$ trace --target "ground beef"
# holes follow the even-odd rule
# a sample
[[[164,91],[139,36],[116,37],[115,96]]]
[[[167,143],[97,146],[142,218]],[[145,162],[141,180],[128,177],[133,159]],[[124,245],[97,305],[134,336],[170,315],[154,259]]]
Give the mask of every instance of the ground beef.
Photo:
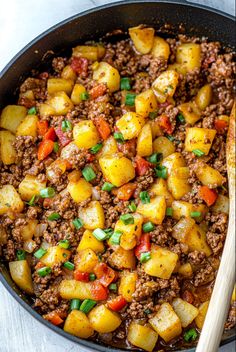
[[[210,213],[206,218],[206,220],[208,220],[211,225],[208,230],[206,235],[207,239],[207,241],[213,252],[216,255],[220,253],[223,247],[224,241],[226,237],[228,219],[227,214],[223,213],[219,213],[213,214]]]
[[[62,57],[57,57],[53,59],[52,64],[53,70],[58,73],[60,73],[64,68],[66,63],[66,59]]]
[[[215,276],[215,272],[213,268],[210,264],[209,264],[202,268],[198,271],[196,273],[194,277],[194,286],[201,286],[206,284],[210,282],[214,279]]]
[[[228,317],[225,325],[225,329],[228,330],[229,330],[235,327],[236,321],[236,303],[235,301],[232,303],[231,304]]]

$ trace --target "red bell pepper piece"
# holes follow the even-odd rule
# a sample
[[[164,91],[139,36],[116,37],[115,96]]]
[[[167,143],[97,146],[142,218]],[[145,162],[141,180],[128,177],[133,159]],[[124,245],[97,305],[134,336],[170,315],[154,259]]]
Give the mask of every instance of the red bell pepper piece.
[[[143,158],[139,156],[136,156],[135,161],[135,167],[136,173],[138,176],[142,176],[146,174],[146,172],[150,169],[151,165],[150,163]]]
[[[74,72],[79,75],[86,76],[87,76],[88,66],[88,59],[80,57],[73,57],[70,65]]]
[[[94,272],[98,279],[101,284],[106,287],[110,285],[110,284],[114,279],[116,275],[115,276],[115,271],[108,266],[107,264],[103,263],[99,263],[95,266],[94,271]]]
[[[211,189],[206,186],[201,186],[198,195],[199,193],[199,197],[205,201],[208,207],[214,204],[218,196],[217,192],[215,190]]]
[[[44,136],[48,129],[48,121],[38,121],[37,123],[38,133],[39,135]]]
[[[55,131],[53,127],[50,127],[46,133],[44,134],[43,139],[46,140],[50,140],[55,141],[57,137]]]
[[[54,143],[52,140],[44,140],[39,144],[38,151],[38,160],[43,160],[53,151]]]
[[[62,146],[64,147],[65,146],[71,142],[71,139],[67,137],[67,135],[62,131],[61,127],[57,127],[55,130],[55,132],[58,138],[61,145]]]
[[[108,121],[107,123],[103,117],[97,117],[94,121],[95,124],[97,129],[103,140],[105,140],[110,136],[111,132],[111,131]]]
[[[89,282],[89,273],[85,272],[82,272],[78,270],[74,271],[74,279],[78,281],[87,282]]]
[[[91,282],[91,293],[94,300],[106,300],[108,296],[108,289],[102,285],[99,281],[95,280],[97,281]]]
[[[105,94],[107,88],[105,84],[101,83],[94,87],[89,91],[89,96],[93,99],[95,99]]]
[[[108,301],[107,304],[110,309],[117,312],[118,311],[119,311],[125,307],[127,303],[127,302],[124,297],[120,295],[121,296],[118,296],[112,300]]]
[[[139,260],[142,253],[149,252],[151,250],[150,235],[147,233],[141,235],[139,243],[135,248],[134,252],[136,257],[137,257]]]
[[[158,120],[159,125],[167,134],[171,134],[173,132],[174,128],[171,124],[171,123],[169,119],[166,115],[161,115]]]
[[[53,324],[56,325],[56,326],[61,324],[62,322],[63,324],[63,321],[57,312],[53,311],[49,313],[45,315],[44,314],[44,319],[48,320],[49,321]]]
[[[215,128],[219,134],[223,134],[227,129],[228,125],[227,121],[223,120],[219,120],[221,119],[217,120],[214,123]]]

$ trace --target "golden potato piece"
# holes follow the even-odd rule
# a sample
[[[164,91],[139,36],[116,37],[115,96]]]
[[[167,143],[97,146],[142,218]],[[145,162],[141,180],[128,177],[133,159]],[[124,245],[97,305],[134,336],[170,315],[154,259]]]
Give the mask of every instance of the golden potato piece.
[[[176,314],[177,314],[181,322],[183,328],[184,327],[185,328],[186,327],[196,318],[199,312],[197,308],[191,304],[185,301],[180,298],[175,298],[172,303],[172,305]]]
[[[207,156],[209,152],[214,138],[216,134],[216,130],[196,127],[192,127],[190,128],[186,128],[185,149],[185,151],[191,152],[197,149],[198,149],[206,154]]]
[[[76,203],[80,203],[87,199],[91,197],[92,193],[92,185],[83,178],[82,178],[75,182],[69,182],[67,189],[70,194],[72,198]]]
[[[211,84],[207,84],[200,88],[200,89],[197,94],[196,98],[195,99],[196,102],[198,107],[202,110],[205,110],[207,106],[211,103],[212,97],[212,89],[210,85]]]
[[[92,230],[98,228],[104,228],[105,220],[103,208],[99,202],[100,201],[91,201],[86,208],[82,208],[79,213],[79,215],[83,223],[83,227],[86,229]]]
[[[92,147],[98,143],[99,139],[98,131],[97,130],[95,126],[91,120],[83,120],[76,124],[75,125],[73,129],[73,134],[74,142],[77,146],[79,148],[85,148],[87,149]]]
[[[101,305],[97,306],[91,310],[88,316],[90,322],[94,330],[100,333],[108,333],[113,331],[117,329],[121,323],[122,321],[118,313],[114,312],[110,310],[104,305]]]
[[[93,335],[94,331],[89,320],[86,315],[82,311],[76,310],[72,310],[68,315],[65,321],[64,328],[63,326],[64,331],[81,338],[85,338],[85,339]]]
[[[73,107],[74,107],[72,102],[68,96],[64,91],[60,91],[60,92],[55,93],[52,98],[49,99],[47,103],[51,108],[51,110],[47,111],[47,114],[52,115],[57,115],[55,116],[62,115],[66,115],[69,111],[73,109]]]
[[[105,247],[104,246],[103,242],[96,239],[93,235],[91,231],[87,230],[85,230],[81,239],[78,246],[77,251],[83,250],[86,249],[90,249],[94,251],[96,253],[101,253],[103,252]]]
[[[0,160],[4,163],[2,164],[9,165],[15,163],[16,159],[16,151],[13,145],[14,141],[15,141],[15,137],[11,132],[7,131],[0,131]]]
[[[176,56],[176,60],[179,64],[183,65],[187,72],[194,70],[196,68],[200,68],[201,64],[201,48],[200,44],[192,43],[183,43],[177,47]]]
[[[93,79],[99,82],[100,83],[105,83],[110,91],[110,92],[114,92],[120,89],[120,75],[118,70],[106,62],[100,62],[96,67],[94,70],[93,75]]]
[[[150,52],[152,48],[154,40],[154,36],[155,30],[152,28],[143,28],[142,26],[139,26],[135,27],[129,28],[129,34],[137,51],[142,54],[146,54]]]
[[[27,115],[24,119],[20,124],[17,129],[16,134],[18,136],[29,136],[36,137],[37,135],[37,127],[38,117],[35,115]]]
[[[168,97],[172,97],[174,94],[177,87],[179,78],[179,74],[174,70],[168,70],[161,73],[152,84],[152,88],[154,92],[159,103],[164,103],[167,99]]]
[[[153,89],[149,89],[137,95],[135,99],[135,110],[137,114],[144,117],[148,117],[150,112],[157,110],[157,101],[155,95],[152,90]]]
[[[24,291],[29,294],[33,294],[33,286],[30,268],[28,263],[27,260],[21,260],[17,261],[9,262],[9,268],[11,276],[14,282]]]
[[[132,344],[135,346],[140,348],[146,351],[153,351],[154,348],[158,339],[158,335],[154,330],[147,326],[144,326],[134,322],[132,322],[129,327],[128,330],[127,340]]]
[[[28,201],[34,196],[38,196],[39,195],[41,190],[45,188],[46,188],[46,181],[40,181],[37,177],[37,176],[30,175],[26,175],[19,185],[19,192],[22,199]]]
[[[155,224],[161,224],[164,219],[166,210],[166,204],[165,197],[163,196],[157,196],[153,198],[151,198],[150,203],[144,204],[140,202],[137,208],[137,212],[142,215],[147,220],[152,222]]]
[[[116,123],[116,125],[119,130],[122,134],[125,140],[134,139],[132,138],[138,137],[139,133],[140,133],[142,128],[144,125],[145,121],[143,117],[134,112],[126,112]]]
[[[10,210],[16,213],[20,213],[23,211],[24,207],[24,203],[15,189],[12,185],[4,185],[0,190],[0,215],[2,215],[6,213]]]
[[[175,153],[175,147],[173,143],[166,137],[162,136],[156,138],[153,143],[153,152],[156,153],[161,153],[163,157],[164,158],[165,158],[170,155],[174,153]]]
[[[67,261],[69,260],[71,253],[69,250],[62,248],[58,246],[53,246],[48,248],[46,254],[40,258],[40,261],[46,266],[51,267],[55,265],[56,264]]]
[[[64,92],[69,95],[71,94],[73,87],[73,81],[71,80],[66,79],[62,78],[49,78],[47,81],[47,88],[48,94],[52,95],[52,94],[63,91]]]
[[[163,38],[156,36],[155,35],[153,46],[151,51],[151,55],[156,58],[160,58],[161,57],[167,60],[168,60],[170,53],[170,49],[169,45]]]
[[[152,132],[151,127],[149,123],[148,123],[144,125],[138,137],[137,142],[137,155],[142,156],[149,156],[151,155],[153,151],[152,138]]]
[[[27,110],[24,106],[12,105],[7,105],[2,111],[0,119],[0,127],[1,127],[10,131],[15,134],[18,126],[23,120],[27,114]]]

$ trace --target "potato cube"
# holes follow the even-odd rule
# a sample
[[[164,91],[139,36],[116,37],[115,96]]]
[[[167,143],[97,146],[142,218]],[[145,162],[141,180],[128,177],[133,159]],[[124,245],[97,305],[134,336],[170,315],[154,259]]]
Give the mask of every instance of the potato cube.
[[[127,340],[132,344],[135,346],[140,348],[146,351],[153,351],[154,348],[158,339],[158,334],[148,326],[144,326],[134,322],[132,322],[129,327],[128,330]]]
[[[193,271],[192,267],[190,263],[186,263],[181,265],[180,266],[177,271],[179,274],[187,278],[190,278],[192,276],[193,272]]]
[[[74,260],[76,269],[82,272],[86,272],[89,273],[93,272],[94,268],[98,262],[98,258],[95,252],[92,250],[88,248],[87,249],[79,250]]]
[[[83,178],[82,178],[75,182],[69,182],[67,189],[70,194],[72,198],[76,203],[80,203],[87,199],[91,197],[92,193],[92,185]]]
[[[120,75],[118,70],[106,62],[100,62],[96,67],[94,70],[93,75],[93,79],[99,82],[100,83],[105,83],[110,91],[110,92],[114,92],[120,89]]]
[[[150,112],[157,110],[157,101],[155,95],[152,90],[153,89],[149,89],[137,95],[135,99],[135,110],[137,114],[144,117],[148,117]]]
[[[223,185],[225,178],[221,175],[219,171],[211,167],[204,162],[198,162],[197,166],[195,169],[195,173],[200,182],[204,185],[209,187],[210,188],[215,188]]]
[[[69,260],[71,253],[69,250],[62,248],[58,246],[53,246],[48,248],[46,253],[42,258],[41,256],[40,261],[46,266],[51,267],[55,265],[56,264],[64,262]]]
[[[115,231],[121,231],[122,233],[120,240],[120,245],[123,249],[128,250],[129,250],[135,247],[141,235],[142,231],[142,227],[143,219],[142,215],[138,214],[133,214],[134,222],[133,224],[129,224],[125,225],[122,220],[118,220],[115,225]]]
[[[76,124],[75,125],[73,129],[73,135],[74,141],[78,148],[85,148],[87,149],[92,147],[98,143],[99,141],[99,136],[97,130],[95,126],[91,120],[83,120]]]
[[[87,338],[93,335],[94,331],[86,315],[82,311],[76,310],[72,310],[68,315],[65,321],[64,328],[63,326],[64,331],[81,338]]]
[[[19,94],[19,98],[26,98],[26,100],[33,101],[35,100],[35,98],[33,90],[28,90],[24,92],[20,92]]]
[[[27,114],[27,110],[24,106],[12,105],[7,105],[2,111],[0,119],[0,127],[1,127],[10,131],[15,134],[18,126],[23,120]]]
[[[92,61],[96,61],[100,59],[104,56],[105,52],[105,48],[101,45],[94,46],[88,45],[83,45],[79,46],[76,46],[76,47],[72,49],[72,55],[76,57],[82,57],[87,58],[87,59]]]
[[[125,140],[134,139],[132,138],[138,137],[138,136],[141,131],[142,127],[143,127],[145,122],[143,117],[134,112],[126,112],[116,123],[116,125],[119,130],[122,134]]]
[[[74,105],[78,105],[82,102],[81,93],[85,93],[86,92],[86,88],[81,84],[75,84],[73,88],[73,90],[71,96],[71,100]]]
[[[193,127],[191,128],[186,128],[185,149],[185,151],[189,151],[190,152],[196,149],[198,149],[205,153],[207,156],[209,152],[214,138],[216,133],[216,130],[203,128]]]
[[[30,268],[28,263],[27,260],[21,260],[17,261],[9,262],[9,268],[11,276],[14,282],[24,291],[29,294],[33,294],[33,286]]]
[[[199,212],[202,214],[198,217],[194,217],[197,222],[203,221],[202,220],[208,211],[208,209],[206,205],[202,204],[197,204],[199,203],[194,204],[183,201],[174,201],[172,204],[173,214],[173,218],[178,220],[182,218],[183,217],[191,217],[191,212]]]
[[[131,160],[125,157],[120,153],[115,153],[117,154],[107,155],[104,156],[99,159],[99,163],[105,179],[106,179],[113,184],[113,185],[117,187],[121,186],[126,183],[127,183],[135,177],[135,170]]]
[[[169,45],[163,38],[156,36],[155,38],[154,36],[154,41],[153,46],[151,51],[151,55],[156,58],[160,58],[161,57],[165,59],[166,60],[168,60],[170,53],[170,49]]]
[[[212,95],[212,89],[210,85],[211,84],[207,84],[200,88],[195,99],[196,102],[198,107],[202,110],[205,110],[207,106],[211,103]]]
[[[192,218],[186,218],[184,217],[180,219],[177,224],[173,227],[172,234],[173,237],[180,242],[184,243],[185,239],[192,228],[194,226],[195,222]]]
[[[180,298],[175,298],[172,303],[172,305],[176,314],[177,314],[181,322],[183,328],[184,327],[185,328],[186,327],[195,319],[198,314],[198,309],[191,304],[185,301]]]
[[[174,311],[172,307],[169,303],[163,303],[160,308],[156,314],[153,318],[149,319],[149,322],[156,332],[163,338],[165,342],[168,342],[182,333],[181,321]]]
[[[173,143],[167,138],[163,136],[161,136],[154,140],[153,145],[153,152],[156,153],[161,153],[163,157],[164,158],[165,158],[170,155],[174,153],[175,153],[175,147]]]
[[[0,131],[0,160],[4,163],[2,164],[9,165],[15,163],[16,159],[16,153],[13,143],[15,141],[15,137],[11,132],[7,131]]]
[[[42,117],[48,117],[55,114],[55,109],[47,103],[41,103],[39,106],[39,115]]]
[[[37,246],[36,242],[34,240],[30,239],[25,241],[24,241],[23,245],[23,249],[28,253],[33,253]]]
[[[184,159],[181,153],[178,152],[171,154],[164,158],[161,165],[166,167],[168,171],[168,175],[170,175],[173,169],[174,171],[177,167],[178,168],[186,166],[185,160]]]
[[[133,298],[132,296],[135,291],[136,286],[136,282],[138,277],[136,272],[131,272],[125,271],[121,273],[121,276],[118,293],[121,295],[125,298],[127,302],[131,302]]]
[[[217,212],[222,212],[228,214],[229,214],[229,198],[223,195],[220,194],[219,193],[216,201],[212,207],[211,206],[212,211]]]
[[[178,255],[164,248],[154,245],[152,245],[151,250],[151,259],[147,261],[147,262],[143,264],[144,270],[147,274],[153,276],[158,277],[162,279],[169,279],[171,275],[174,270],[178,260]]]
[[[186,167],[179,167],[172,171],[171,175],[168,177],[167,181],[167,185],[169,190],[175,199],[180,199],[186,194],[191,191],[191,187],[188,182],[189,172],[188,168]]]
[[[69,299],[67,300],[74,299],[74,298],[83,300],[86,299],[94,299],[99,300],[98,298],[94,296],[93,291],[94,293],[94,282],[85,282],[69,279],[65,279],[63,280],[62,280],[59,286],[59,292],[60,296],[64,299]]]
[[[15,213],[19,213],[23,211],[24,207],[24,203],[15,189],[12,185],[4,185],[0,190],[0,215],[6,214],[10,210]]]
[[[195,317],[195,322],[198,328],[201,329],[203,328],[204,323],[208,308],[209,304],[209,301],[207,301],[203,302],[199,307],[198,310],[198,314],[196,318]]]
[[[70,65],[66,65],[63,69],[61,73],[61,78],[72,81],[74,82],[75,80],[76,82],[77,76],[76,74]]]
[[[177,47],[176,56],[176,60],[178,64],[184,65],[184,66],[187,71],[188,72],[193,70],[196,68],[200,68],[201,64],[201,48],[200,44],[192,43],[183,43]]]
[[[55,93],[63,91],[64,92],[68,95],[70,95],[72,91],[73,87],[73,81],[62,78],[49,78],[47,82],[47,90],[49,95],[51,95]]]
[[[20,233],[23,240],[24,241],[32,239],[36,232],[36,228],[38,224],[38,220],[28,220],[28,222],[27,224],[22,226],[21,229]]]
[[[85,230],[78,246],[77,251],[80,251],[86,249],[90,249],[96,253],[102,253],[104,250],[104,243],[96,239],[93,235],[91,231],[87,230]]]
[[[16,134],[18,136],[29,136],[36,137],[37,135],[37,127],[38,117],[35,115],[27,115],[24,119],[20,124],[17,129]]]
[[[201,112],[195,102],[185,102],[187,103],[183,103],[177,107],[180,110],[184,117],[186,123],[193,125],[194,124],[199,120],[201,119]]]
[[[98,228],[104,228],[105,220],[103,208],[99,202],[100,201],[91,201],[86,208],[82,208],[79,213],[79,215],[83,223],[83,227],[86,229],[92,230]]]
[[[97,306],[91,310],[88,316],[90,322],[94,330],[100,333],[108,333],[113,331],[117,329],[120,325],[122,321],[118,313],[111,311],[103,304]]]
[[[159,122],[156,118],[155,120],[149,121],[151,127],[153,139],[155,139],[155,138],[163,135],[163,132],[161,128],[160,127]]]
[[[167,184],[166,180],[165,180],[161,178],[157,178],[153,185],[152,186],[150,190],[155,196],[164,196],[166,201],[166,205],[169,207],[172,206],[172,201],[173,203],[174,199],[170,192],[168,191]]]
[[[40,191],[46,187],[46,181],[40,181],[36,176],[30,175],[26,175],[19,185],[19,192],[21,196],[22,199],[28,201],[34,196],[36,196],[40,194]]]
[[[152,84],[152,88],[154,92],[159,103],[163,103],[166,101],[168,97],[172,97],[174,94],[177,87],[179,78],[179,74],[176,71],[172,70],[168,70],[161,73]]]
[[[101,150],[97,155],[98,158],[100,158],[108,154],[114,154],[118,152],[118,149],[116,141],[113,136],[111,136],[103,142],[103,146]]]
[[[152,48],[154,40],[155,29],[151,28],[145,28],[141,26],[138,26],[136,27],[129,28],[129,34],[137,51],[142,54],[146,54],[150,52]]]
[[[151,127],[149,123],[148,123],[144,125],[138,137],[137,142],[137,154],[140,156],[149,156],[151,155],[153,151],[152,140],[152,132]]]
[[[134,269],[136,265],[136,261],[133,250],[126,250],[121,247],[117,247],[111,255],[109,256],[108,261],[111,266],[121,270],[124,269]]]
[[[144,216],[145,219],[154,223],[155,224],[161,224],[164,219],[166,210],[166,204],[165,197],[163,196],[156,196],[150,200],[150,203],[144,204],[140,202],[137,208],[137,212]]]
[[[60,91],[60,92],[55,93],[52,98],[49,99],[47,103],[52,109],[54,112],[49,114],[50,115],[52,114],[57,116],[60,115],[66,115],[69,111],[73,109],[73,107],[74,107],[72,102],[68,96],[64,91]]]

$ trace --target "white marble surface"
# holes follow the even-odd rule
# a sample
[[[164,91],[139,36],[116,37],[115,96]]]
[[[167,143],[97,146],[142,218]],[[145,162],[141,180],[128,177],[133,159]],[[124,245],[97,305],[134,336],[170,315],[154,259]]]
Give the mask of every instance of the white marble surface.
[[[0,60],[0,71],[17,52],[30,41],[39,34],[51,26],[66,18],[84,10],[106,3],[116,2],[115,1],[103,0],[68,0],[64,1],[54,0],[0,0],[0,45],[1,49]],[[88,351],[83,348],[63,338],[49,330],[34,319],[12,298],[0,283],[0,352],[83,352]],[[191,2],[202,3],[217,8],[229,13],[234,14],[235,10],[235,4],[234,0],[194,0]],[[221,352],[235,352],[235,344],[233,343],[220,349]]]

